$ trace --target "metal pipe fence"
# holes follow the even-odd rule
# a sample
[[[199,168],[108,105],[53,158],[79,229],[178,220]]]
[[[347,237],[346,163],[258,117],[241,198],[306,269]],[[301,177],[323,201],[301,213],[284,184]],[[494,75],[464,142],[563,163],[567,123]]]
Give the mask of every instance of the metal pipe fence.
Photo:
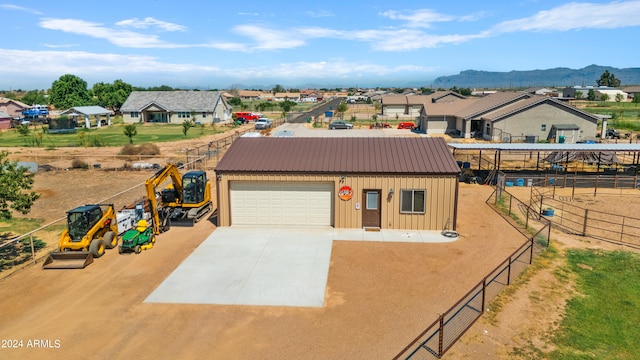
[[[563,200],[553,194],[553,192],[544,192],[535,187],[532,190],[532,196],[531,203],[539,211],[546,209],[553,209],[553,226],[566,232],[582,236],[590,237],[634,247],[640,247],[640,218],[616,213],[600,211],[579,206]]]
[[[0,234],[0,278],[3,278],[24,267],[35,264],[47,256],[49,251],[55,250],[58,243],[58,238],[65,225],[66,217],[61,217],[47,224],[17,236],[12,236],[8,233]],[[251,130],[250,129],[235,132],[224,138],[186,151],[185,162],[178,167],[182,170],[191,170],[196,169],[205,170],[212,169],[217,163],[221,155],[226,151],[233,141]],[[117,210],[139,201],[145,196],[144,183],[140,183],[104,199],[87,199],[87,203],[112,203]],[[50,160],[50,158],[39,157],[37,161]],[[137,159],[146,159],[142,155]],[[110,170],[101,167],[101,171]],[[212,148],[216,149],[215,153],[211,152]]]
[[[442,357],[482,315],[487,304],[497,297],[500,292],[510,285],[512,281],[525,271],[532,262],[534,257],[541,253],[545,247],[549,246],[551,222],[542,217],[536,217],[536,223],[528,221],[535,213],[529,206],[504,190],[500,191],[496,188],[487,203],[494,198],[493,209],[501,212],[513,220],[512,224],[531,231],[531,226],[537,225],[542,226],[507,258],[489,273],[454,305],[441,315],[396,355],[393,359],[437,359]],[[524,221],[521,216],[525,217]]]

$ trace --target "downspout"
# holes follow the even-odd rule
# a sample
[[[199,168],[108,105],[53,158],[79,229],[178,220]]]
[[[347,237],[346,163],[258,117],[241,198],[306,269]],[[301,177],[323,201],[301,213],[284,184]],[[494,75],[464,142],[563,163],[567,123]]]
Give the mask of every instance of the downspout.
[[[456,178],[455,184],[456,182],[455,191],[455,197],[453,213],[452,228],[453,231],[457,231],[457,217],[458,211],[459,191],[459,183],[460,183]]]

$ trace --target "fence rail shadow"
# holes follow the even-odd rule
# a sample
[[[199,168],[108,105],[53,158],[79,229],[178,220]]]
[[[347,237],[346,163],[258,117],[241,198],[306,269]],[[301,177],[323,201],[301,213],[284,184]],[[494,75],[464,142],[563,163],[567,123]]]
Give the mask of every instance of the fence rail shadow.
[[[549,246],[550,238],[551,222],[544,217],[536,216],[536,212],[527,204],[521,201],[503,189],[498,187],[487,200],[487,204],[500,213],[514,226],[524,234],[531,234],[524,243],[499,265],[490,272],[476,285],[454,305],[441,315],[396,355],[393,359],[437,359],[442,357],[482,315],[486,306],[490,302],[531,264],[534,258]],[[536,231],[535,226],[541,227]]]

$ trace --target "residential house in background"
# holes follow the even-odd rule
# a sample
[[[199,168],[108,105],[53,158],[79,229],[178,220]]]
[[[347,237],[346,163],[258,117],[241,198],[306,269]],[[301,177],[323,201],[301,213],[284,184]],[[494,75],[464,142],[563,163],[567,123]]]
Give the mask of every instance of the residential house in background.
[[[124,123],[143,123],[148,122],[181,124],[186,120],[190,120],[197,124],[228,123],[232,118],[232,108],[219,91],[133,91],[121,107]]]
[[[608,101],[616,101],[616,96],[618,95],[622,96],[622,101],[627,101],[628,97],[627,93],[619,89],[611,87],[603,86],[575,86],[563,89],[562,96],[563,98],[574,99],[579,98],[586,100],[590,91],[594,92],[596,101],[600,101],[603,95],[608,95]],[[579,97],[577,94],[579,91],[581,94]]]
[[[484,97],[463,99],[457,101],[437,103],[425,102],[418,123],[418,130],[426,134],[455,133],[464,138],[480,137],[486,140],[505,142],[518,141],[535,142],[543,140],[559,142],[573,143],[595,137],[599,117],[554,98],[534,95],[523,92],[498,92]]]
[[[632,86],[628,87],[625,87],[621,90],[628,94],[628,97],[631,99],[635,98],[639,93],[640,95],[640,86]]]
[[[242,99],[243,100],[259,100],[263,97],[263,93],[262,91],[248,90],[238,90],[238,97]]]
[[[12,116],[5,112],[0,110],[0,129],[8,129],[11,127],[11,123],[13,119]]]
[[[26,110],[30,106],[26,104],[17,100],[10,99],[8,98],[0,97],[0,111],[3,111],[11,117],[16,118],[20,118],[22,114],[22,111]]]
[[[418,118],[425,102],[437,103],[440,102],[449,102],[465,98],[465,97],[452,91],[437,91],[428,95],[386,95],[381,98],[382,115],[391,116],[396,116],[414,119]]]
[[[273,100],[277,102],[282,102],[286,100],[295,102],[299,102],[301,97],[300,93],[285,92],[283,93],[275,93],[273,97]]]

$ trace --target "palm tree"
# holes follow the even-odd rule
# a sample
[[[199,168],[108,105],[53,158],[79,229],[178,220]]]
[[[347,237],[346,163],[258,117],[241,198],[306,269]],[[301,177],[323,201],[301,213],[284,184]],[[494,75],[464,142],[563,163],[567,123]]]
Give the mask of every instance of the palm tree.
[[[135,124],[128,124],[124,126],[124,135],[128,137],[131,145],[132,143],[133,145],[133,139],[132,141],[133,136],[137,135],[137,129]]]

